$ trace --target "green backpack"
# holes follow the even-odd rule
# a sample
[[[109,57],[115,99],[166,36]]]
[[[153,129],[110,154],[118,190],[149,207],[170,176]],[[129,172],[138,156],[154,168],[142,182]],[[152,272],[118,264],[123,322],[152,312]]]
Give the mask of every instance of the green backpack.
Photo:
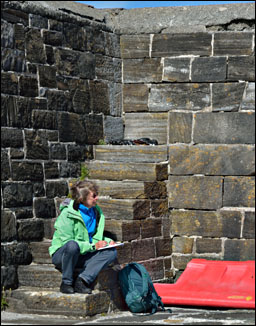
[[[162,302],[155,289],[149,274],[143,265],[136,263],[129,263],[120,271],[118,275],[120,287],[126,303],[131,312],[136,313],[146,312],[150,312],[150,314],[154,314],[157,310],[159,306],[165,312],[164,304]]]

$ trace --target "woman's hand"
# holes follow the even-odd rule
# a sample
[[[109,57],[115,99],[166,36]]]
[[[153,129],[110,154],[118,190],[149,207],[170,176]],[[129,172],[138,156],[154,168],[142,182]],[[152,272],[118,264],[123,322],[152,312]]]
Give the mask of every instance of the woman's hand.
[[[115,243],[112,239],[109,243],[109,245],[114,245]]]
[[[96,250],[97,250],[104,247],[108,245],[107,241],[101,240],[102,241],[98,241],[95,245]]]

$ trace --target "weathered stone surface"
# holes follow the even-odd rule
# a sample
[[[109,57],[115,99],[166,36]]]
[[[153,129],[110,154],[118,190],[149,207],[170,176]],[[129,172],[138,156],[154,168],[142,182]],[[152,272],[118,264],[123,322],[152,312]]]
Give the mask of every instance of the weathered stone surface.
[[[13,242],[11,243],[3,244],[1,247],[1,265],[6,265],[4,266],[13,265],[19,265],[17,264],[25,265],[30,264],[32,261],[31,249],[29,247],[27,243],[17,243]]]
[[[107,237],[108,236],[115,241],[127,241],[134,240],[140,238],[140,221],[135,221],[137,220],[131,221],[118,220],[110,219],[106,219],[105,223],[104,234],[107,233]]]
[[[182,210],[172,210],[170,216],[171,223],[171,227],[170,231],[171,235],[186,236],[201,236],[214,238],[227,237],[235,238],[240,237],[241,227],[241,212],[229,212],[223,211],[219,214],[218,212],[212,211],[206,211],[198,210],[200,211]]]
[[[98,161],[94,161],[92,162],[86,162],[85,165],[89,170],[90,178],[96,179],[119,180],[127,180],[150,181],[159,181],[167,179],[167,163],[155,163],[126,163]]]
[[[125,131],[124,135],[126,139],[149,138],[157,140],[159,145],[167,143],[167,125],[168,113],[126,113],[125,116]]]
[[[56,69],[55,67],[47,66],[40,66],[38,67],[39,71],[39,79],[40,87],[56,88],[57,87],[56,76]]]
[[[101,79],[108,80],[115,82],[121,82],[122,80],[122,63],[120,59],[116,58],[112,58],[110,57],[97,54],[96,56],[95,71],[95,75],[97,79]]]
[[[63,38],[63,34],[57,31],[53,31],[43,30],[43,36],[44,44],[46,44],[54,46],[62,46]],[[46,54],[47,56],[47,53]]]
[[[156,254],[157,257],[162,256],[170,256],[172,253],[172,241],[169,237],[165,237],[163,238],[155,238]]]
[[[157,200],[152,200],[151,203],[151,212],[152,216],[157,217],[167,217],[169,216],[168,205],[168,200],[164,199],[160,200],[161,199]]]
[[[23,51],[25,50],[25,28],[24,26],[19,24],[15,24],[14,27],[14,35],[15,47],[20,50]]]
[[[141,238],[151,238],[163,235],[161,233],[162,226],[161,219],[149,218],[145,220],[142,220],[141,223]]]
[[[147,85],[143,84],[135,84],[137,85],[131,84],[124,84],[123,87],[123,106],[124,112],[131,112],[148,111],[148,98],[149,88]]]
[[[76,162],[83,161],[87,159],[92,159],[93,155],[92,154],[92,146],[90,145],[77,145],[69,144],[68,146],[67,144],[68,161],[72,161]]]
[[[159,181],[157,182],[145,182],[144,185],[144,190],[147,197],[148,198],[153,199],[157,199],[166,198],[167,193],[166,188],[166,183],[164,182]]]
[[[206,112],[202,113],[195,113],[195,121],[193,141],[196,143],[211,143],[242,144],[254,144],[255,140],[255,124],[254,113],[249,112],[247,113],[240,112],[224,113],[217,113]]]
[[[159,111],[180,110],[186,110],[190,111],[197,110],[201,110],[206,108],[210,106],[210,91],[209,84],[186,84],[188,83],[181,84],[176,84],[163,84],[159,85],[151,86],[151,90],[149,95],[149,99],[148,103],[149,111]]]
[[[43,239],[44,235],[43,223],[42,220],[36,219],[37,220],[31,219],[27,219],[29,220],[22,220],[18,221],[17,225],[18,241],[40,241]]]
[[[80,118],[81,123],[84,123],[86,132],[87,134],[87,138],[86,142],[83,138],[76,141],[79,143],[96,144],[98,144],[100,140],[104,138],[103,133],[103,116],[101,115],[91,114],[89,115],[85,115],[84,118]],[[77,131],[77,126],[76,129]]]
[[[4,20],[1,20],[1,47],[4,48],[4,47],[9,48],[13,48],[14,46],[14,31],[13,24],[11,24]]]
[[[245,83],[214,83],[212,86],[212,105],[213,111],[238,111],[241,105],[245,87]]]
[[[240,32],[223,32],[221,33],[214,33],[214,37],[213,54],[216,55],[248,55],[252,54],[252,39],[253,35],[252,33]]]
[[[67,156],[66,150],[66,146],[64,144],[56,143],[57,144],[53,143],[50,146],[50,158],[53,159],[66,160]]]
[[[255,57],[253,56],[242,56],[240,57],[229,57],[228,65],[227,78],[229,80],[238,80],[255,81]]]
[[[224,177],[224,187],[223,206],[242,207],[254,207],[255,205],[255,178],[253,177],[241,177],[237,176],[231,177],[232,176],[228,177]]]
[[[119,199],[111,199],[99,198],[99,204],[104,214],[107,219],[130,220],[144,219],[150,216],[150,202],[146,200]]]
[[[27,155],[25,156],[29,159],[41,159],[45,160],[49,159],[48,135],[46,132],[42,131],[29,130],[25,130],[25,140],[27,151]]]
[[[245,217],[244,221],[242,237],[248,239],[252,238],[255,239],[255,212],[245,212]]]
[[[255,150],[254,146],[238,145],[196,145],[192,146],[184,144],[174,145],[169,146],[169,173],[175,175],[203,174],[206,175],[252,175],[255,170]]]
[[[8,150],[1,149],[1,180],[9,180],[7,179],[11,178],[11,173],[9,159]]]
[[[172,241],[172,252],[174,253],[191,254],[193,250],[194,244],[194,238],[184,237],[179,237],[175,236]]]
[[[255,260],[255,239],[245,240],[237,239],[239,240],[233,239],[231,240],[227,239],[224,244],[224,260],[236,261],[240,261]]]
[[[13,265],[8,265],[10,266],[1,266],[1,286],[5,288],[6,289],[16,289],[18,286],[18,282],[17,267]]]
[[[13,73],[6,72],[2,72],[1,75],[1,93],[6,94],[14,95],[18,95],[18,77]]]
[[[192,127],[193,117],[191,113],[175,112],[169,112],[169,143],[190,143],[192,139]]]
[[[1,213],[1,241],[4,242],[10,242],[16,239],[17,235],[16,225],[16,221],[15,216],[13,212],[9,210],[2,210]]]
[[[32,14],[31,13],[29,17],[30,19],[30,26],[38,28],[42,28],[47,29],[48,27],[48,21],[47,17],[43,17],[39,15]]]
[[[155,258],[155,250],[154,246],[153,239],[145,239],[137,241],[132,241],[132,260],[135,261],[143,261],[147,260],[151,258]]]
[[[188,82],[190,77],[190,63],[191,59],[189,58],[164,58],[163,79],[163,81],[176,82]]]
[[[1,66],[3,71],[9,71],[22,72],[26,72],[25,54],[24,51],[21,51],[16,49],[12,50],[12,49],[3,48],[2,51],[2,55]]]
[[[169,203],[169,207],[178,208],[208,209],[219,209],[222,205],[222,178],[213,176],[214,177],[194,176],[169,176],[169,179],[167,183],[167,187]]]
[[[47,111],[37,110],[33,110],[32,113],[32,127],[35,129],[44,129],[57,130],[58,128],[57,117],[56,112]]]
[[[61,112],[57,115],[58,121],[58,125],[60,141],[62,142],[66,142],[75,141],[78,143],[87,143],[87,130],[80,116],[74,113]]]
[[[81,176],[81,163],[67,162],[60,162],[59,165],[60,177],[65,178],[77,178]]]
[[[95,58],[92,53],[76,51],[65,49],[56,49],[55,55],[56,61],[56,66],[59,73],[65,75],[69,76],[73,76],[90,79],[94,79],[95,75]]]
[[[46,181],[45,184],[46,190],[46,194],[47,198],[51,198],[58,197],[67,196],[68,194],[68,186],[66,181]],[[53,217],[55,217],[54,215]]]
[[[200,57],[199,58],[195,58],[192,62],[191,81],[194,82],[214,82],[225,81],[226,79],[226,57],[210,57],[206,58]]]
[[[120,40],[121,36],[118,34],[110,33],[106,32],[105,34],[104,32],[105,38],[105,42],[103,46],[105,47],[105,53],[107,56],[111,56],[116,58],[120,58],[121,57],[120,48]]]
[[[18,129],[6,128],[2,127],[1,130],[1,146],[4,147],[12,147],[16,148],[23,147],[23,135],[22,130]]]
[[[2,184],[3,194],[3,205],[5,208],[12,207],[32,206],[33,196],[33,189],[31,184],[29,183],[15,183],[11,182],[13,183],[8,183]]]
[[[167,161],[167,146],[163,145],[155,146],[149,146],[137,145],[139,146],[129,145],[124,146],[122,145],[96,145],[95,148],[95,159],[104,161],[125,162],[129,162],[138,163],[142,162],[149,163],[153,163]]]
[[[120,117],[105,116],[103,122],[103,133],[105,141],[108,142],[116,140],[119,140],[124,138],[124,132],[123,119]]]
[[[164,278],[164,272],[163,259],[159,258],[161,259],[150,259],[150,260],[146,262],[142,262],[142,264],[146,269],[148,272],[150,276],[152,281],[162,279]]]
[[[63,25],[63,34],[62,32],[63,38],[63,46],[66,47],[74,49],[74,50],[83,51],[87,50],[86,43],[86,32],[84,28],[79,26],[75,24],[64,22]]]
[[[212,38],[211,34],[207,33],[197,33],[188,33],[166,34],[158,34],[154,35],[152,45],[152,50],[151,57],[164,57],[168,56],[189,55],[198,55],[203,56],[211,54],[211,44]]]
[[[56,211],[55,204],[53,199],[45,198],[35,198],[34,201],[34,208],[35,216],[38,218],[52,218],[56,217]],[[67,192],[66,193],[67,195]]]
[[[30,28],[25,34],[25,39],[26,59],[31,63],[39,63],[43,64],[46,63],[46,55],[40,29],[34,29]]]
[[[142,58],[149,57],[150,39],[150,35],[121,35],[120,40],[121,56],[123,59],[127,59]]]
[[[160,58],[146,58],[144,59],[124,59],[123,62],[123,82],[126,83],[140,83],[161,82],[162,80],[162,74],[163,66]]]
[[[70,93],[68,92],[59,91],[59,90],[48,89],[45,91],[45,88],[41,88],[41,91],[45,92],[42,95],[42,96],[46,96],[47,100],[47,105],[49,110],[54,111],[71,111],[72,101],[72,100],[70,97]]]
[[[255,110],[255,83],[249,83],[251,82],[247,83],[247,84],[245,88],[245,93],[242,102],[241,106],[241,110]]]

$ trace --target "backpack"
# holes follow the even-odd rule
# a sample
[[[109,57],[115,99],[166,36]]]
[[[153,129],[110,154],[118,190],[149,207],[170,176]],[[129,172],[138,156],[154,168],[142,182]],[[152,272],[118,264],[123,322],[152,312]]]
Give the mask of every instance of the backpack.
[[[164,305],[161,299],[156,292],[153,284],[149,274],[143,265],[134,262],[128,264],[119,272],[118,276],[120,287],[126,303],[131,312],[136,313],[147,312],[151,310],[150,314],[154,314],[157,310],[159,306],[165,311]]]

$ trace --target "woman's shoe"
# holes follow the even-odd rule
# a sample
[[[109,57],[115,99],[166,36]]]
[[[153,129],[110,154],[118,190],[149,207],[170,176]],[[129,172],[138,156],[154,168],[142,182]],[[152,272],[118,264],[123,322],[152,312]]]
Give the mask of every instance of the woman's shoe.
[[[92,292],[92,291],[88,286],[88,285],[82,278],[78,277],[77,278],[75,282],[74,289],[75,292],[80,293],[87,294],[91,294]]]
[[[74,292],[74,290],[72,286],[64,283],[62,281],[60,288],[60,292],[68,294],[73,294]]]

